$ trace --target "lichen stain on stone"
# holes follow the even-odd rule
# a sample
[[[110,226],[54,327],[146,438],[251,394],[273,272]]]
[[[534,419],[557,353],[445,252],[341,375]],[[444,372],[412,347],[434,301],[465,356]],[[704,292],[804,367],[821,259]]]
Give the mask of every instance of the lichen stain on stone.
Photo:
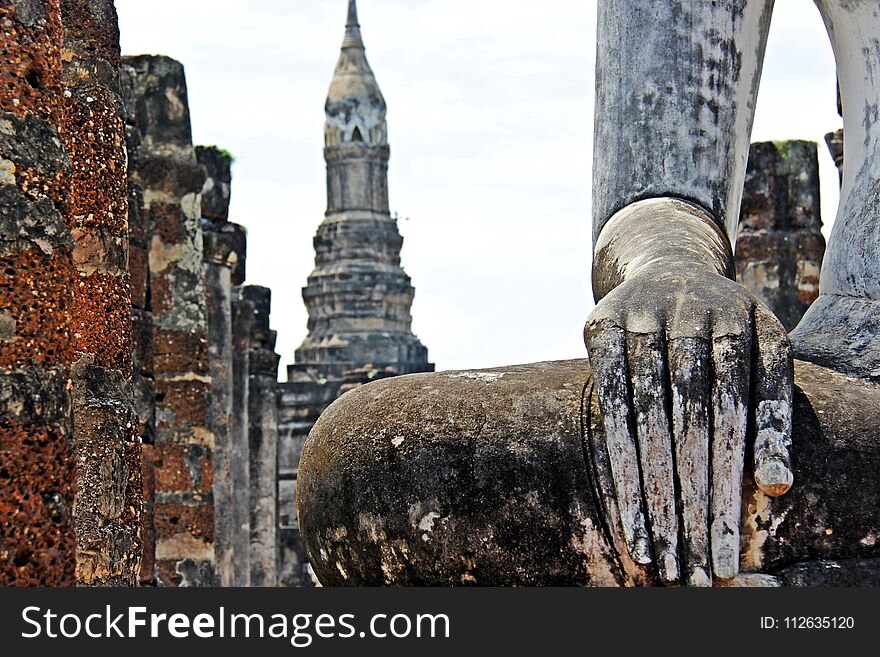
[[[450,378],[462,378],[485,382],[485,383],[489,384],[499,380],[506,374],[502,372],[477,372],[468,371],[446,375]]]
[[[418,528],[423,531],[428,532],[434,532],[434,525],[435,521],[441,517],[439,513],[435,512],[430,512],[421,518],[418,524]]]
[[[748,503],[746,513],[746,531],[743,532],[745,545],[741,557],[741,569],[745,571],[751,570],[756,571],[763,567],[764,559],[764,547],[767,541],[775,537],[777,530],[786,518],[786,512],[776,515],[773,508],[773,498],[754,488],[753,499]]]
[[[14,185],[16,182],[15,174],[16,168],[13,162],[2,158],[0,158],[0,185]]]
[[[159,236],[153,236],[151,247],[149,251],[149,264],[151,274],[157,274],[163,272],[172,264],[176,263],[182,259],[183,247],[178,243],[166,245]]]
[[[213,544],[195,537],[186,531],[158,539],[156,547],[156,559],[175,559],[186,558],[213,562],[214,556]]]

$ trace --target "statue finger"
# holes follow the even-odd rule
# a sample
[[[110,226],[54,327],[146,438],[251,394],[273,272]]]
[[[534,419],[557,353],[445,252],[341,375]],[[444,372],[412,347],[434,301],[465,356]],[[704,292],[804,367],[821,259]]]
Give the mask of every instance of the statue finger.
[[[769,496],[779,496],[788,491],[793,483],[793,473],[790,454],[792,426],[793,364],[791,343],[784,329],[775,316],[763,304],[757,304],[754,317],[757,352],[755,372],[755,401],[754,405],[756,433],[754,447],[755,480],[759,488]]]
[[[639,466],[635,440],[631,428],[631,404],[626,357],[626,339],[623,329],[603,323],[588,323],[586,334],[588,351],[603,419],[608,457],[614,482],[624,539],[631,556],[635,562],[644,565],[651,562],[651,551],[642,501]]]
[[[712,566],[715,576],[724,579],[737,577],[739,565],[743,467],[747,434],[752,336],[751,317],[745,329],[740,335],[726,335],[713,338],[713,362],[712,403],[713,433],[711,438],[710,527]]]
[[[710,348],[708,338],[681,337],[670,340],[668,349],[671,390],[671,409],[677,484],[681,501],[682,547],[684,579],[689,586],[711,586],[712,580],[709,553],[710,546],[708,524],[709,508],[709,397],[710,387],[709,378]]]
[[[665,362],[665,341],[660,335],[627,333],[627,345],[628,369],[631,374],[633,415],[644,489],[645,500],[654,554],[660,580],[669,584],[680,580],[680,567],[678,555],[678,523],[676,509],[674,477],[675,465],[672,449],[672,440],[668,410],[667,374]]]

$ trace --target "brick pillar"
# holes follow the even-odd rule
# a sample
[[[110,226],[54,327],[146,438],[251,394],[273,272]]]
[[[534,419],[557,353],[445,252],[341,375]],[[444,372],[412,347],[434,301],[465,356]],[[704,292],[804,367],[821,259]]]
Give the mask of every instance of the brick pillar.
[[[142,530],[142,553],[139,583],[144,586],[156,585],[155,543],[155,469],[153,458],[156,418],[153,342],[153,328],[151,302],[149,262],[149,233],[148,218],[144,208],[144,189],[137,180],[136,165],[139,157],[140,135],[135,119],[136,99],[136,73],[132,67],[124,63],[120,66],[120,83],[125,109],[125,138],[129,165],[127,185],[128,195],[128,253],[131,299],[132,345],[132,388],[138,420],[138,431],[142,444],[142,457],[141,464],[143,487]]]
[[[251,586],[277,586],[279,578],[278,508],[278,458],[277,373],[279,357],[274,351],[277,332],[270,330],[269,319],[272,295],[268,288],[248,286],[243,289],[244,297],[253,304],[254,309],[249,354],[250,382],[248,400],[249,443],[250,453],[251,555]]]
[[[737,279],[772,309],[788,331],[793,329],[818,295],[819,276],[826,244],[821,229],[817,146],[813,141],[752,143],[746,177],[736,249]]]
[[[243,282],[244,267],[245,232],[242,227],[228,221],[231,175],[231,158],[214,147],[196,147],[198,161],[206,168],[207,176],[202,192],[202,224],[207,275],[206,279],[209,357],[212,381],[212,389],[209,420],[214,437],[214,478],[213,482],[217,575],[222,586],[247,586],[249,582],[249,516],[246,505],[236,505],[236,488],[247,490],[247,453],[237,453],[234,432],[234,407],[232,287]]]
[[[214,584],[213,437],[208,421],[208,407],[212,386],[209,364],[203,238],[200,223],[200,195],[205,179],[205,169],[198,164],[192,144],[185,78],[182,65],[167,57],[141,56],[124,58],[135,72],[131,110],[139,129],[141,142],[132,177],[144,189],[144,209],[149,228],[150,301],[152,310],[156,416],[155,445],[149,450],[155,469],[156,566],[158,585],[204,586]]]
[[[69,222],[74,242],[73,257],[78,276],[74,287],[73,328],[75,361],[72,365],[74,442],[77,459],[77,492],[75,510],[75,528],[77,539],[77,583],[84,586],[135,585],[140,567],[141,543],[140,523],[142,503],[141,444],[131,387],[132,357],[131,334],[131,299],[128,266],[128,199],[125,130],[119,84],[120,55],[117,16],[111,0],[61,0],[64,33],[64,97],[61,136],[72,163],[69,184]]]
[[[242,287],[235,287],[232,296],[232,326],[233,344],[232,355],[233,399],[233,417],[232,432],[233,436],[234,496],[234,512],[241,520],[246,539],[242,549],[247,556],[239,561],[239,566],[247,565],[246,585],[250,585],[250,575],[251,559],[250,554],[251,532],[249,420],[248,414],[250,385],[250,363],[249,352],[250,338],[254,316],[254,305],[244,297]]]
[[[72,259],[72,240],[65,219],[65,178],[69,161],[58,137],[62,116],[61,26],[59,1],[0,0],[0,46],[4,59],[0,72],[0,295],[0,586],[72,586],[75,582],[75,540],[72,510],[75,487],[75,466],[66,368],[73,358],[72,314],[75,271]]]

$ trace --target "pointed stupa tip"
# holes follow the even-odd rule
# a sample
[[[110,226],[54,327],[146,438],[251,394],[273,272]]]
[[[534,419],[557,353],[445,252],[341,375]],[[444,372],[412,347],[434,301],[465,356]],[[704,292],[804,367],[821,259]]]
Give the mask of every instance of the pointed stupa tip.
[[[345,37],[341,48],[364,48],[357,13],[356,0],[349,0]]]

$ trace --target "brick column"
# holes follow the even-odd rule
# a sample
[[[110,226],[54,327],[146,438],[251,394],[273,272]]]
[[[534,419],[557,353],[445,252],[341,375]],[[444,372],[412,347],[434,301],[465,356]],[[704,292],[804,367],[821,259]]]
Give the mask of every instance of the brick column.
[[[135,585],[140,567],[141,543],[140,524],[142,503],[141,444],[131,387],[132,357],[131,332],[131,298],[128,265],[128,196],[125,131],[119,85],[120,52],[117,16],[111,0],[61,0],[64,35],[64,98],[61,137],[71,159],[69,218],[74,244],[74,261],[78,274],[74,290],[73,323],[75,361],[72,365],[74,442],[77,458],[77,492],[75,510],[75,529],[77,537],[77,581],[79,585]]]
[[[243,227],[228,222],[231,176],[231,158],[214,147],[196,147],[198,161],[206,168],[207,176],[202,192],[202,224],[207,275],[206,279],[209,357],[212,381],[212,389],[209,420],[214,437],[214,478],[213,483],[217,572],[220,584],[224,586],[247,586],[249,582],[249,516],[246,505],[236,505],[236,488],[247,490],[247,452],[241,453],[236,450],[234,427],[232,287],[243,283],[245,232]]]
[[[67,385],[67,366],[73,358],[72,315],[75,274],[70,233],[63,216],[65,201],[64,179],[69,162],[58,135],[62,117],[61,26],[59,0],[38,3],[24,0],[0,0],[0,48],[5,56],[0,72],[0,303],[0,586],[69,586],[75,583],[75,540],[72,510],[75,486],[71,419]]]
[[[250,338],[254,316],[254,306],[243,294],[242,287],[235,287],[232,296],[232,324],[233,346],[232,352],[233,406],[232,422],[234,479],[233,502],[235,516],[241,519],[243,532],[246,536],[241,550],[248,556],[240,559],[238,563],[240,567],[247,566],[246,585],[250,586],[250,575],[251,559],[250,554],[251,532],[250,476],[249,419],[248,415],[250,384],[250,363],[249,352]]]
[[[156,438],[149,455],[155,466],[155,511],[157,578],[159,585],[201,586],[214,584],[213,437],[208,421],[208,408],[212,385],[209,365],[203,237],[200,225],[200,195],[205,179],[205,170],[197,163],[192,143],[183,65],[167,57],[139,56],[124,59],[134,70],[134,98],[130,105],[140,132],[141,143],[132,178],[144,189],[144,208],[149,228],[149,260],[156,400]]]
[[[271,302],[271,290],[262,287],[248,286],[243,289],[244,297],[253,304],[254,309],[249,354],[250,386],[248,396],[248,409],[250,465],[251,543],[251,586],[277,586],[279,578],[278,506],[278,458],[277,373],[279,357],[274,351],[277,332],[270,330],[269,321]]]
[[[825,248],[821,227],[817,146],[813,141],[752,143],[746,177],[736,249],[737,279],[772,309],[788,331],[793,329],[818,295],[819,276]]]

